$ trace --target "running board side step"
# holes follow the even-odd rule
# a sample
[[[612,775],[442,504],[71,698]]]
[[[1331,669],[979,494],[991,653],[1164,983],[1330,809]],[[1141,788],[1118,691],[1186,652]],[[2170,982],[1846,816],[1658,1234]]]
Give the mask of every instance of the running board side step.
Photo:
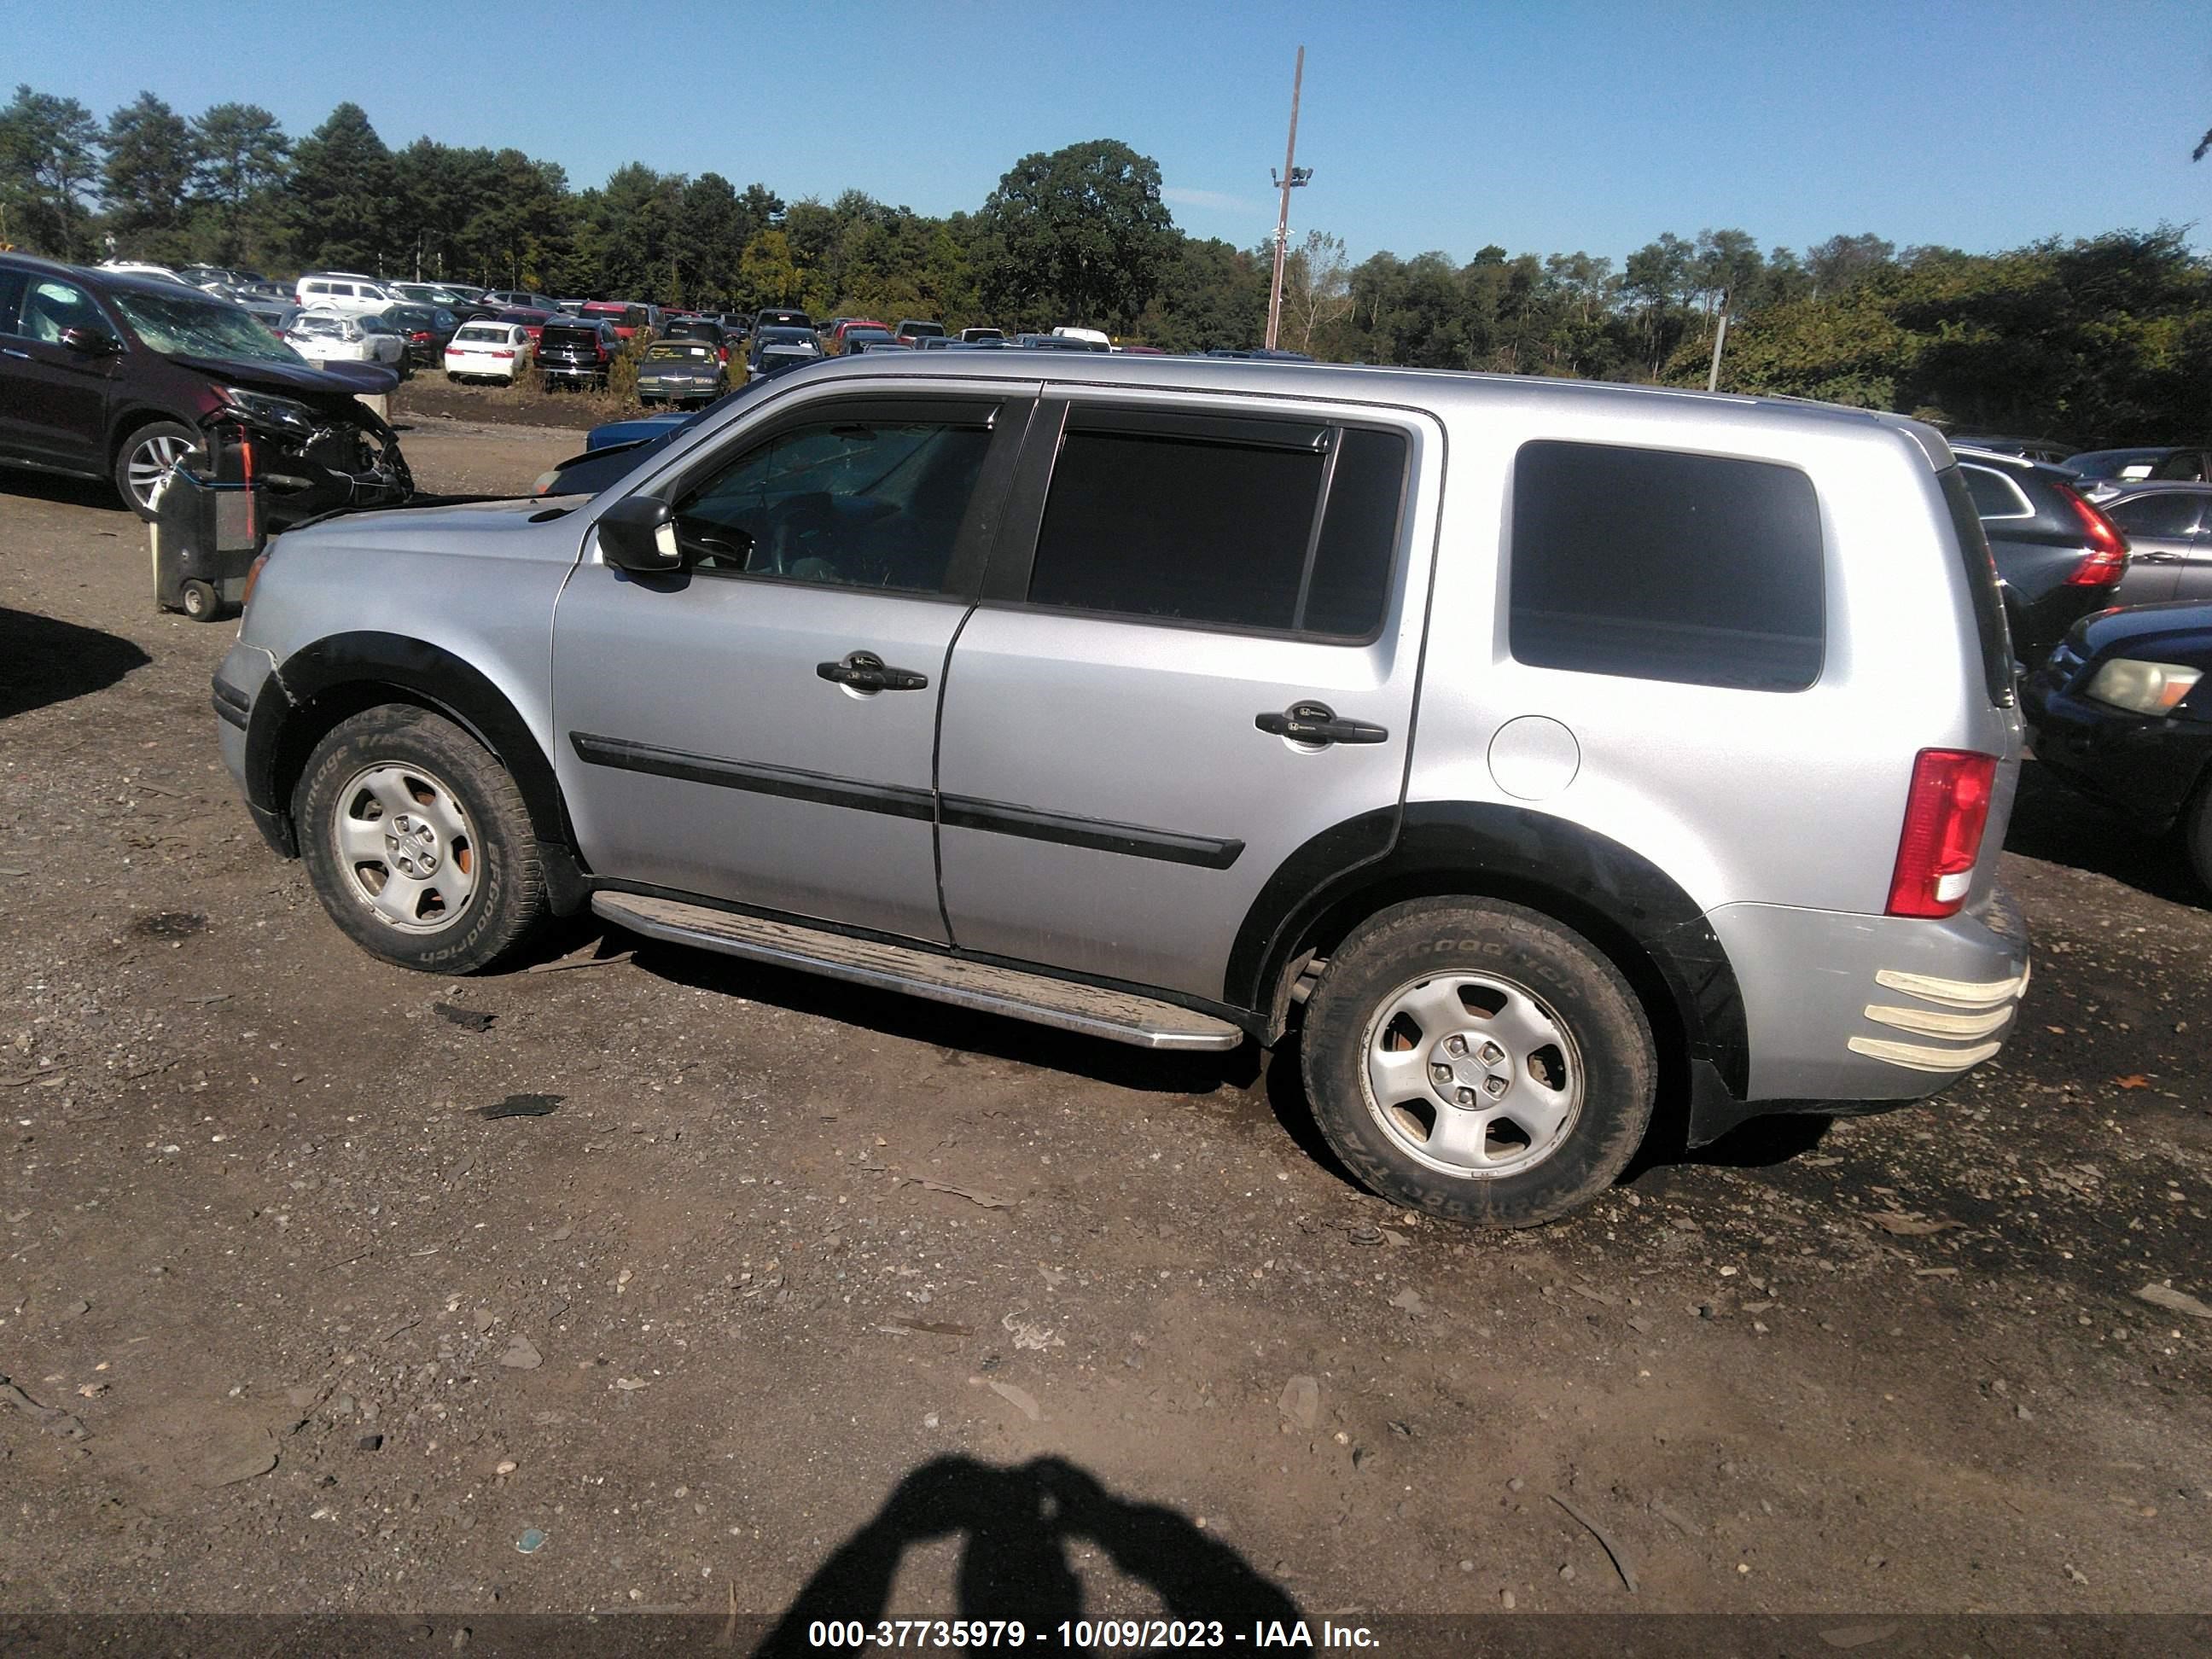
[[[1226,1051],[1243,1044],[1246,1034],[1233,1024],[1169,1002],[943,955],[645,895],[601,890],[592,896],[592,911],[611,922],[652,938],[1152,1049]]]

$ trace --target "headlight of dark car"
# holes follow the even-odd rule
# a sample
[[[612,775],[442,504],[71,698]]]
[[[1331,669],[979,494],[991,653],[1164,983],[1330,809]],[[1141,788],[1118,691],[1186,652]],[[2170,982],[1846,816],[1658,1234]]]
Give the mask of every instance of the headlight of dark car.
[[[319,423],[313,409],[296,400],[236,387],[219,388],[227,411],[246,424],[264,430],[306,436],[316,430]]]

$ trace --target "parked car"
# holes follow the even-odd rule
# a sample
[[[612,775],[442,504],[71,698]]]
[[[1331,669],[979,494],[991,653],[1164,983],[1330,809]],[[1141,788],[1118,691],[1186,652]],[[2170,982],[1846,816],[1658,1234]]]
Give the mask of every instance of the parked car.
[[[1001,330],[994,327],[977,326],[964,328],[960,331],[959,337],[962,342],[970,343],[984,341],[1003,342],[1006,337]]]
[[[811,329],[795,325],[768,325],[757,329],[751,340],[747,366],[749,374],[755,376],[770,374],[823,358],[821,343]]]
[[[561,309],[559,302],[548,296],[525,290],[489,290],[479,296],[484,304],[505,310],[534,310],[550,314],[557,313]]]
[[[540,348],[543,331],[549,321],[568,322],[572,320],[562,313],[524,307],[503,309],[495,313],[492,320],[520,325],[528,332],[534,350]]]
[[[2199,880],[2212,889],[2212,605],[2188,600],[2103,611],[2077,624],[2025,687],[2024,703],[2037,760],[2059,778],[2122,813],[2153,835],[2179,830]]]
[[[900,342],[909,346],[916,346],[925,338],[946,337],[947,331],[940,322],[903,318],[898,324],[895,331],[896,337]]]
[[[690,340],[703,343],[712,347],[721,362],[727,364],[733,342],[730,332],[718,319],[706,317],[684,317],[665,320],[660,337],[666,340]]]
[[[789,308],[769,307],[757,311],[752,319],[752,327],[755,331],[769,327],[793,328],[812,331],[813,325],[806,312]]]
[[[405,338],[409,363],[426,367],[441,362],[447,344],[453,338],[460,324],[453,313],[441,307],[403,303],[392,307],[380,316]]]
[[[874,352],[910,352],[917,349],[915,345],[890,337],[864,337],[856,335],[849,338],[846,356],[855,356]]]
[[[131,508],[149,520],[154,485],[217,422],[245,426],[270,493],[270,521],[279,526],[348,502],[395,503],[413,488],[394,433],[356,394],[390,391],[395,376],[381,368],[315,368],[240,309],[175,283],[81,270],[21,255],[0,253],[0,463],[111,481]]]
[[[1310,362],[1314,361],[1310,354],[1279,349],[1261,348],[1237,349],[1217,348],[1207,350],[1204,355],[1211,358],[1237,360]]]
[[[1110,345],[1057,333],[1048,334],[1020,333],[1015,338],[1013,344],[1022,349],[1101,354],[1110,354]]]
[[[841,355],[851,355],[870,343],[893,343],[896,337],[887,327],[874,324],[854,323],[836,333],[830,343]]]
[[[613,323],[606,318],[560,318],[545,323],[536,348],[538,363],[545,389],[605,386],[607,383],[613,361],[622,347]]]
[[[401,300],[395,290],[374,279],[355,273],[315,273],[304,274],[295,283],[295,297],[302,309],[313,312],[331,312],[349,315],[382,312]]]
[[[2134,485],[2101,502],[2102,509],[2130,539],[2130,566],[2115,597],[2123,605],[2185,600],[2212,601],[2212,483],[2158,483]]]
[[[461,382],[481,380],[514,384],[530,370],[535,353],[528,331],[520,325],[491,321],[473,321],[462,325],[445,349],[442,365],[448,378]]]
[[[2202,482],[2212,477],[2212,452],[2200,447],[2164,446],[2091,451],[2069,456],[2062,465],[2075,477],[2084,495],[2094,501],[2102,500],[2130,483],[2145,481]]]
[[[384,365],[404,376],[408,367],[408,342],[396,327],[378,313],[359,313],[349,316],[334,311],[310,310],[302,313],[285,332],[284,339],[301,356],[315,362],[348,362]]]
[[[149,262],[108,260],[103,262],[95,269],[115,276],[135,276],[167,282],[187,287],[193,286],[175,270],[166,265]]]
[[[293,285],[265,280],[258,280],[246,284],[244,292],[256,299],[278,302],[298,309],[296,294]]]
[[[2049,439],[2008,436],[1954,435],[1949,439],[1954,448],[1972,448],[2013,455],[2046,465],[2060,465],[2076,452],[2073,446]]]
[[[641,934],[1164,1049],[1292,1042],[1319,1128],[1348,1170],[1392,1201],[1461,1223],[1527,1225],[1565,1213],[1615,1182],[1663,1106],[1696,1144],[1763,1112],[1868,1110],[1943,1091],[2001,1048],[2028,979],[2025,928],[1996,882],[2021,742],[1996,580],[1964,483],[1940,434],[1894,415],[1645,388],[1319,367],[974,353],[830,362],[729,399],[592,495],[332,520],[280,539],[215,688],[223,755],[271,846],[297,854],[336,927],[386,962],[460,975],[511,958],[549,913],[585,909]]]
[[[2070,474],[2013,456],[1957,448],[1960,469],[1987,538],[2001,583],[2014,653],[2022,670],[2034,669],[2075,620],[2092,611],[2108,607],[2129,567],[2128,540],[2106,514],[2076,492]]]
[[[414,283],[396,283],[389,285],[404,303],[445,310],[453,313],[457,324],[495,315],[498,307],[487,306],[457,289],[447,285]]]
[[[892,332],[887,325],[877,320],[865,318],[840,318],[829,324],[824,342],[827,350],[841,353],[844,350],[851,336],[856,332],[892,337]]]
[[[1083,342],[1099,350],[1111,350],[1112,343],[1109,336],[1102,331],[1085,327],[1061,325],[1049,331],[1054,337]]]
[[[631,302],[611,301],[586,301],[578,314],[584,319],[607,320],[614,325],[620,339],[625,343],[641,332],[650,338],[659,333],[663,317],[658,307]]]
[[[729,389],[728,371],[717,347],[710,342],[684,338],[659,340],[646,347],[637,369],[637,395],[640,404],[649,407],[664,402],[680,407],[702,404],[720,397]]]

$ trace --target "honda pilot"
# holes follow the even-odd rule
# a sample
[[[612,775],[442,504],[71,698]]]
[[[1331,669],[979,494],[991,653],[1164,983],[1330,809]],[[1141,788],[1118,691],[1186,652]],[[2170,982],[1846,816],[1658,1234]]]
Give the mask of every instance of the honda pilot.
[[[223,754],[271,846],[298,857],[337,927],[386,962],[453,975],[513,962],[548,916],[586,909],[644,936],[1161,1050],[1294,1044],[1314,1118],[1349,1170],[1392,1201],[1471,1224],[1528,1224],[1559,1217],[1607,1188],[1655,1130],[1702,1143],[1761,1113],[1869,1111],[1941,1091],[2000,1049],[2029,980],[2027,939],[1996,874],[2022,743],[2003,613],[1975,506],[1941,434],[1906,418],[1836,407],[1559,381],[1281,363],[977,352],[865,356],[772,381],[644,450],[599,493],[344,517],[278,538],[214,690]]]

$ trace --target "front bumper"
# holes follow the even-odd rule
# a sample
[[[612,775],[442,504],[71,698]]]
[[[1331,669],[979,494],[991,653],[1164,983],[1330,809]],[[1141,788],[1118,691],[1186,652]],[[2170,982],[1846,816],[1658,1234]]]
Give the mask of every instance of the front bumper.
[[[2021,703],[2035,758],[2069,785],[2158,832],[2172,826],[2212,762],[2212,724],[2174,716],[2148,717],[2111,708],[2071,692],[2062,653],[2026,682]]]
[[[275,660],[268,651],[239,643],[234,645],[212,677],[211,703],[218,721],[218,738],[222,756],[256,825],[273,849],[289,857],[295,851],[289,826],[272,804],[257,799],[248,769],[248,737],[256,703],[273,683]]]
[[[1743,1000],[1750,1060],[1746,1116],[1790,1107],[1847,1111],[1922,1099],[1996,1054],[2006,1039],[2030,978],[2029,945],[2024,919],[2009,896],[1998,889],[1976,908],[1939,921],[1741,903],[1720,906],[1706,917],[1733,963]]]

